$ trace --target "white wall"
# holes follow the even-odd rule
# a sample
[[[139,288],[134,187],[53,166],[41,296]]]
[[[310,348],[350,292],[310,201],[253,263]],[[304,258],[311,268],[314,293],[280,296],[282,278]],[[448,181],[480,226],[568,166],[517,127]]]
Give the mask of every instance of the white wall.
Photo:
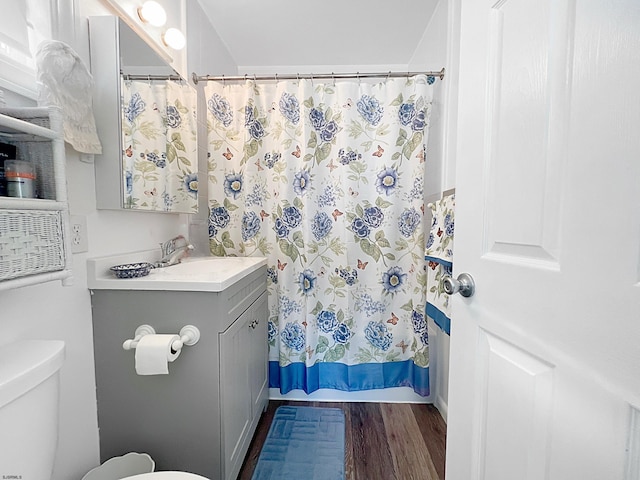
[[[187,21],[187,58],[189,73],[194,72],[200,75],[233,75],[237,73],[237,66],[221,39],[210,24],[199,3],[193,0],[189,0],[186,7]]]
[[[86,281],[86,258],[156,248],[160,242],[188,230],[188,217],[181,215],[96,210],[94,172],[93,164],[83,162],[79,154],[67,146],[67,175],[70,209],[71,215],[84,215],[87,219],[89,252],[73,255],[74,285],[67,288],[56,282],[0,292],[0,345],[6,345],[20,339],[61,339],[66,343],[66,359],[61,371],[61,413],[58,451],[53,480],[66,480],[79,479],[90,469],[99,464],[99,452],[96,407],[92,325],[90,296]],[[112,13],[98,0],[58,0],[59,9],[58,38],[72,46],[89,66],[87,16]],[[210,34],[200,14],[199,20],[192,28],[190,34],[207,40],[213,47],[208,51],[223,58],[224,73],[236,70],[220,40]],[[197,67],[204,69],[216,64],[213,56],[208,59],[203,56],[195,62]],[[26,104],[30,101],[9,94],[5,96],[10,105]]]
[[[444,65],[446,71],[444,80],[438,84],[435,90],[430,126],[426,165],[425,199],[427,203],[440,199],[443,192],[455,187],[455,149],[457,116],[459,19],[459,0],[440,0],[410,63],[410,70],[435,70]],[[430,320],[430,349],[432,372],[432,385],[431,398],[445,419],[447,415],[449,364],[449,337]]]
[[[455,128],[457,121],[458,64],[459,48],[459,20],[460,0],[440,0],[435,9],[422,38],[409,64],[410,70],[439,70],[442,66],[446,68],[445,78],[435,90],[429,137],[427,175],[430,179],[425,185],[425,195],[429,196],[455,187]]]

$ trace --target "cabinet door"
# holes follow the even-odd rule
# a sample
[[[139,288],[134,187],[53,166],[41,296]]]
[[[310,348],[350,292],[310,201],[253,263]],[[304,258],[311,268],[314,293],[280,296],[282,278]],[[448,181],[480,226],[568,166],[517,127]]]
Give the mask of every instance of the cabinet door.
[[[267,378],[268,358],[267,326],[268,318],[267,296],[266,291],[251,307],[253,320],[249,324],[254,326],[250,331],[251,352],[249,374],[249,381],[251,390],[252,406],[252,416],[255,424],[257,422],[266,405],[268,394]]]
[[[235,479],[241,467],[250,442],[262,412],[266,405],[268,392],[267,383],[268,348],[267,335],[268,310],[267,305],[267,293],[264,292],[227,330],[219,335],[220,353],[221,383],[220,387],[221,397],[222,453],[224,460],[224,479]]]
[[[252,354],[252,347],[250,343],[250,325],[253,320],[253,307],[247,310],[225,331],[219,335],[220,361],[221,374],[220,379],[222,442],[221,440],[222,454],[224,462],[224,479],[234,478],[242,464],[245,451],[244,444],[249,432],[251,421],[252,400],[249,382],[249,359]]]

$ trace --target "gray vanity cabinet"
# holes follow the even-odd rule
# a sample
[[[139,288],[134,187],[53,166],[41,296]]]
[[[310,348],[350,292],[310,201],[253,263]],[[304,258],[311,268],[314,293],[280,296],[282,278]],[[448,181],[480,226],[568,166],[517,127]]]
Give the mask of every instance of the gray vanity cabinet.
[[[171,470],[192,472],[213,479],[236,479],[261,414],[267,404],[267,334],[266,267],[262,266],[221,292],[201,291],[123,290],[93,289],[92,296],[95,359],[101,461],[130,452],[146,452],[156,461],[156,471]],[[184,325],[191,324],[200,329],[201,337],[197,344],[184,347],[179,357],[169,365],[169,375],[139,376],[135,370],[135,350],[125,351],[122,346],[124,341],[133,337],[136,328],[142,324],[150,324],[159,333],[177,333]]]

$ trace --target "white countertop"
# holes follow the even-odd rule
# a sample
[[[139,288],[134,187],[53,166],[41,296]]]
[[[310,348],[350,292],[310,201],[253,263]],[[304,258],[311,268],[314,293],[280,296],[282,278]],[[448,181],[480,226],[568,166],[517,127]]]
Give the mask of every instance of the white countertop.
[[[168,267],[152,269],[146,277],[124,279],[116,278],[110,270],[111,266],[142,262],[154,262],[158,260],[158,251],[142,251],[125,254],[87,259],[87,281],[89,289],[98,290],[153,290],[176,291],[198,291],[219,292],[224,290],[245,276],[267,264],[266,257],[208,257],[186,258],[179,264]]]

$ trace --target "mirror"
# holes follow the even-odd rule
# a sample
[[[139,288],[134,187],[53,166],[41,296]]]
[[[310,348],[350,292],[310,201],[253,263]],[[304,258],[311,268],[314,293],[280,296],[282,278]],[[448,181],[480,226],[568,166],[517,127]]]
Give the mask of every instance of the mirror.
[[[196,91],[170,67],[168,61],[119,18],[114,16],[89,17],[91,68],[94,81],[94,112],[98,131],[104,152],[95,158],[97,208],[178,213],[197,213],[197,152]]]

